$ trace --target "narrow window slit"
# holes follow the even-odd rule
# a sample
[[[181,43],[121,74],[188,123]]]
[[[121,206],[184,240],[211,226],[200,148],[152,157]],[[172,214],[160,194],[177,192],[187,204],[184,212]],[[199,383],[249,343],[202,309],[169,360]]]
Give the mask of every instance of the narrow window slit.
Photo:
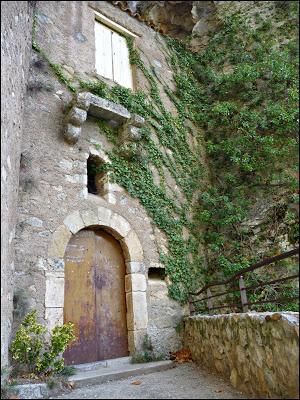
[[[90,155],[87,161],[87,173],[88,177],[87,182],[88,193],[94,194],[102,196],[106,193],[104,193],[107,181],[107,174],[105,168],[105,164],[100,158],[96,156]]]

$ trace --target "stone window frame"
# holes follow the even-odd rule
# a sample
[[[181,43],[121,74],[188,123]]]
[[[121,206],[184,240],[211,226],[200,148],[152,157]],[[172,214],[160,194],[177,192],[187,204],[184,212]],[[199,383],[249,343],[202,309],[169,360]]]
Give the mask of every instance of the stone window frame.
[[[94,209],[78,210],[68,215],[60,226],[54,231],[48,250],[48,257],[64,266],[64,257],[66,247],[71,237],[84,228],[92,227],[101,228],[114,236],[119,242],[122,248],[126,264],[125,287],[127,314],[128,348],[130,355],[141,350],[144,337],[147,332],[148,320],[147,297],[147,282],[144,265],[144,256],[142,246],[136,233],[126,219],[117,213],[107,208],[98,206]],[[56,325],[63,325],[64,299],[64,286],[65,280],[63,267],[58,271],[45,271],[46,284],[45,293],[45,321],[50,330]]]

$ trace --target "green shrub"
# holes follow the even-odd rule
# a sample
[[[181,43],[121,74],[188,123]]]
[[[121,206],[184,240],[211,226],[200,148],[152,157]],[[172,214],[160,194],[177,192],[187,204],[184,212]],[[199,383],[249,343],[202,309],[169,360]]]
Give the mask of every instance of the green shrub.
[[[75,339],[73,332],[73,324],[69,323],[62,326],[55,326],[51,332],[50,343],[45,340],[46,328],[36,322],[36,310],[32,310],[24,319],[16,333],[15,338],[10,347],[10,352],[12,356],[13,360],[15,360],[18,366],[25,368],[26,371],[30,373],[51,375],[63,371],[64,367],[64,361],[61,355],[66,349],[69,343]]]
[[[153,345],[152,345],[150,337],[146,334],[143,339],[142,348],[142,350],[134,353],[131,358],[131,362],[134,363],[145,363],[155,361],[160,361],[164,359],[164,355],[155,354],[153,351]]]

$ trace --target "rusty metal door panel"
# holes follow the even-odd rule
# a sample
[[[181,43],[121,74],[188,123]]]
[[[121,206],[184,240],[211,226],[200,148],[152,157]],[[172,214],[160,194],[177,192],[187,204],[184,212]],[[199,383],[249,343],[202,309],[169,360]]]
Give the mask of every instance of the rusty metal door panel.
[[[118,242],[110,235],[103,231],[83,230],[72,237],[67,247],[65,257],[65,293],[64,322],[73,322],[78,340],[72,344],[64,354],[66,364],[78,364],[119,357],[128,355],[125,291],[125,265],[122,250]]]

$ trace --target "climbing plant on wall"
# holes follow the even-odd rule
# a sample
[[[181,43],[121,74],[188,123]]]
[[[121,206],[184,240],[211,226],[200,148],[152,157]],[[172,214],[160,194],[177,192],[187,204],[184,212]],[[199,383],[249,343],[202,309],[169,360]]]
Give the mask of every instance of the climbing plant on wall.
[[[298,241],[296,215],[288,210],[288,205],[298,199],[296,177],[298,166],[298,64],[297,25],[298,5],[290,1],[288,7],[283,8],[273,5],[273,15],[262,18],[263,13],[256,12],[254,20],[239,12],[225,16],[219,29],[212,37],[204,51],[192,55],[185,45],[169,38],[168,43],[175,53],[171,59],[177,85],[177,95],[189,113],[189,117],[205,130],[206,149],[210,159],[211,185],[200,194],[198,200],[198,211],[194,214],[199,223],[207,227],[203,236],[208,252],[208,276],[220,271],[228,276],[258,259],[281,251],[280,242],[286,236],[291,245]],[[273,205],[266,221],[254,233],[243,223],[255,210],[258,198],[264,198],[264,203]],[[290,285],[286,285],[286,293],[296,290]],[[260,279],[252,273],[250,280]]]
[[[143,116],[148,123],[141,130],[143,140],[132,148],[134,155],[129,160],[123,155],[117,132],[103,121],[99,121],[99,129],[114,146],[108,154],[111,162],[107,167],[113,179],[125,188],[131,196],[138,198],[153,222],[166,235],[169,249],[161,251],[160,257],[170,278],[169,293],[171,297],[183,303],[188,299],[188,293],[221,272],[227,276],[266,255],[272,255],[280,250],[280,237],[287,234],[290,244],[297,241],[296,217],[287,207],[297,199],[296,187],[298,95],[297,34],[297,4],[290,2],[288,10],[274,4],[271,17],[259,11],[249,19],[246,12],[229,12],[220,17],[218,26],[203,51],[196,53],[190,50],[188,40],[184,42],[165,37],[167,60],[173,71],[176,91],[162,85],[154,70],[145,66],[131,39],[127,39],[131,63],[143,73],[149,84],[149,91],[133,91],[117,85],[110,89],[102,80],[92,81],[78,79],[79,85],[95,94],[121,104],[131,112]],[[272,206],[258,233],[254,233],[245,223],[251,216],[259,198],[264,198]],[[65,79],[60,65],[49,63],[60,80],[74,92],[74,83]],[[175,106],[176,113],[170,113],[162,99],[163,90]],[[167,183],[167,174],[177,183],[171,188]],[[204,146],[208,157],[208,163],[202,156]],[[199,245],[205,246],[205,251],[199,251]],[[153,166],[157,173],[158,181],[153,174]],[[253,273],[249,279],[259,279]],[[34,48],[41,52],[35,41]]]

